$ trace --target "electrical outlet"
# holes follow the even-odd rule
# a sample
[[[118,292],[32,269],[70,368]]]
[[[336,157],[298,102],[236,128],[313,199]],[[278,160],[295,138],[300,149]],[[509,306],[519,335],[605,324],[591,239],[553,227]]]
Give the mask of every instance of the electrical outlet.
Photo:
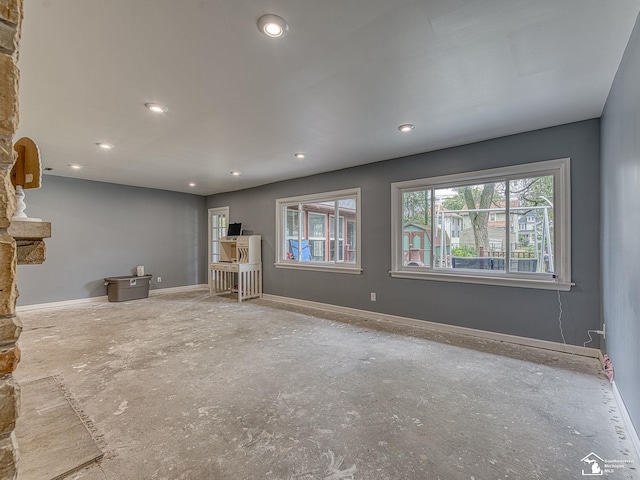
[[[157,278],[157,282],[160,283],[162,282],[162,277],[158,276]]]
[[[375,292],[371,292],[370,297],[371,301],[375,301],[374,302],[377,300],[377,296]]]

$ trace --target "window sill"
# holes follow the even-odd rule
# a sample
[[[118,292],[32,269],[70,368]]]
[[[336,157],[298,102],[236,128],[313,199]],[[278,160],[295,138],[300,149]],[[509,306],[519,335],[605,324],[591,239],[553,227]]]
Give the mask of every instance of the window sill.
[[[298,263],[274,263],[274,267],[278,268],[298,270],[317,271],[338,273],[351,274],[356,274],[358,275],[362,273],[362,268],[354,266],[346,267],[324,264],[315,265]]]
[[[423,272],[395,271],[389,271],[390,275],[395,278],[401,278],[423,280],[439,281],[488,285],[538,289],[558,291],[569,291],[574,284],[572,283],[550,280],[532,279],[497,276],[489,276],[453,274],[449,273]]]

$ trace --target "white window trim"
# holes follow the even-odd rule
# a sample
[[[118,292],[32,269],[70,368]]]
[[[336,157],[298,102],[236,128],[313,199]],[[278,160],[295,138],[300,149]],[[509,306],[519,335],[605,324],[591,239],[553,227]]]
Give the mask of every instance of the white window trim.
[[[276,260],[274,264],[276,268],[330,272],[353,274],[362,274],[361,261],[361,188],[357,188],[292,197],[276,199]],[[282,211],[285,206],[303,203],[319,202],[344,199],[356,197],[356,259],[355,263],[330,262],[302,262],[283,259],[284,255],[284,244],[283,240],[284,230]],[[329,235],[327,231],[327,240]]]
[[[552,160],[472,172],[391,183],[391,213],[392,217],[391,234],[391,277],[403,278],[492,285],[567,291],[574,285],[571,281],[571,202],[570,179],[570,158]],[[491,274],[484,271],[478,273],[445,271],[428,267],[405,267],[402,263],[402,192],[411,189],[449,187],[493,180],[508,180],[528,175],[545,175],[557,175],[554,184],[555,259],[556,275],[527,275],[497,272]]]
[[[212,263],[212,248],[213,244],[212,231],[212,217],[215,215],[224,215],[227,221],[227,226],[229,221],[229,206],[223,207],[213,207],[208,209],[208,263]]]

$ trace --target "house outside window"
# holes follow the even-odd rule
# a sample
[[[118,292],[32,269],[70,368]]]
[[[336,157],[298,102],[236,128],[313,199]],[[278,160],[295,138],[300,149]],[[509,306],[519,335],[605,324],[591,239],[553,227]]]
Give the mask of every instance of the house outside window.
[[[278,250],[275,266],[279,268],[290,268],[357,273],[361,273],[360,252],[360,188],[280,199],[276,200],[276,226]]]
[[[330,261],[345,261],[344,240],[344,228],[345,220],[344,216],[338,216],[338,226],[339,230],[338,241],[338,259],[335,258],[335,218],[334,214],[329,216],[330,238]]]
[[[285,235],[287,239],[298,239],[298,230],[300,226],[299,217],[299,213],[297,207],[295,208],[290,208],[286,210],[287,219],[285,223],[286,233]],[[302,224],[303,232],[304,236],[304,224]]]
[[[392,183],[392,276],[396,277],[549,289],[569,290],[571,285],[570,260],[570,198],[569,159],[561,159],[489,170]],[[462,230],[456,231],[454,219],[459,219]]]
[[[326,215],[320,213],[316,213],[303,209],[303,215],[306,215],[306,220],[308,223],[308,229],[309,233],[308,237],[310,249],[311,261],[324,261],[326,256],[326,232],[327,224]],[[295,253],[293,249],[291,253]]]

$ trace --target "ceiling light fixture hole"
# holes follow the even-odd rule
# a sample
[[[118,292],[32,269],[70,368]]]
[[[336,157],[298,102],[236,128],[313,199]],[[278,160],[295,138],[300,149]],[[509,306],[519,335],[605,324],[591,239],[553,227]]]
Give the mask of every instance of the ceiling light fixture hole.
[[[398,130],[403,133],[407,133],[412,131],[415,127],[413,124],[403,124],[399,126],[398,125]]]
[[[165,113],[168,111],[167,107],[161,104],[157,103],[145,103],[144,106],[149,110],[155,113]]]
[[[281,17],[271,14],[266,14],[259,18],[257,24],[260,31],[265,35],[271,38],[282,38],[286,36],[289,30],[289,27],[286,21]]]

